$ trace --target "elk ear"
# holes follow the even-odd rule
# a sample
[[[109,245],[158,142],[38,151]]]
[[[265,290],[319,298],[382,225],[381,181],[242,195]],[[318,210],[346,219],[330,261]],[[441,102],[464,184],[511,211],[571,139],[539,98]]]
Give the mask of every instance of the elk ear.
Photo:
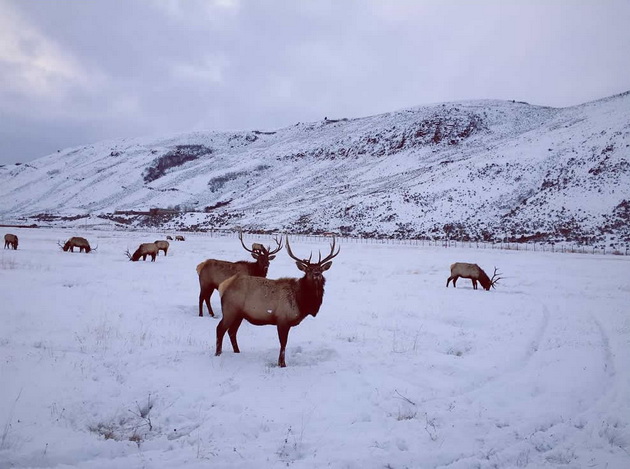
[[[306,272],[306,266],[303,264],[299,262],[296,262],[296,264],[299,270],[304,271],[302,272]]]
[[[257,260],[258,258],[258,254],[256,252],[252,252],[251,255],[253,258]]]
[[[322,272],[328,270],[332,265],[332,261],[326,263],[321,266]]]
[[[270,261],[276,258],[276,256],[274,255],[270,256],[268,258]]]

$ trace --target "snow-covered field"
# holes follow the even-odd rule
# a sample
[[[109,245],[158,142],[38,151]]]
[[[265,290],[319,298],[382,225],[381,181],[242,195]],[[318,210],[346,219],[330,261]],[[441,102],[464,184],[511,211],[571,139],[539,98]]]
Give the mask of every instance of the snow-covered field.
[[[495,468],[519,467],[630,468],[630,257],[368,244],[341,241],[341,252],[328,272],[323,306],[316,318],[309,317],[290,332],[285,369],[276,367],[279,346],[275,328],[243,324],[238,335],[242,354],[233,354],[226,336],[223,356],[214,357],[216,319],[197,315],[198,287],[195,265],[206,258],[248,259],[237,239],[197,236],[172,245],[168,256],[149,262],[129,263],[123,251],[159,237],[154,234],[9,229],[20,237],[20,249],[0,252],[0,467],[167,468],[331,467],[336,468]],[[453,261],[476,262],[490,272],[496,265],[505,277],[495,291],[474,291],[469,281],[461,278],[456,289],[444,287]],[[90,255],[62,252],[55,243],[74,234],[85,234],[99,249]],[[268,277],[297,276],[299,272],[284,250],[271,265]],[[328,249],[327,243],[297,238],[291,243],[297,256]],[[212,298],[214,310],[221,311],[217,293]]]

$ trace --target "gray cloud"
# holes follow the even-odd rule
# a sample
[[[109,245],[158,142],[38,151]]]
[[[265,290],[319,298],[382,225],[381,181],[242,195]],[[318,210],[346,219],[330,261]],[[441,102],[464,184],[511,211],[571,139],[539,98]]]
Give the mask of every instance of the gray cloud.
[[[369,115],[422,104],[465,99],[515,99],[551,106],[570,106],[630,89],[630,4],[626,1],[575,2],[570,0],[509,2],[499,1],[340,1],[136,0],[58,0],[54,2],[0,1],[0,164],[33,159],[66,147],[111,138],[201,130],[270,129],[329,116],[350,117]]]

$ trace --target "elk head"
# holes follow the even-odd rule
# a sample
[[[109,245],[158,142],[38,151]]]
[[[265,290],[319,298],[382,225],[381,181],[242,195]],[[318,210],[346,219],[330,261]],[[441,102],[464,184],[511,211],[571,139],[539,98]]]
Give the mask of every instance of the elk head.
[[[290,247],[288,236],[286,237],[286,248],[290,257],[295,260],[298,269],[305,273],[304,279],[315,287],[316,291],[323,288],[325,281],[322,273],[330,268],[332,264],[331,260],[339,254],[340,249],[339,247],[335,253],[336,240],[334,236],[331,245],[329,253],[323,260],[319,251],[317,262],[311,262],[312,257],[312,253],[310,254],[308,259],[301,259],[294,255]]]
[[[274,240],[278,246],[275,249],[271,250],[270,246],[265,247],[259,243],[252,243],[252,249],[249,249],[244,243],[242,235],[242,231],[239,231],[239,239],[244,249],[250,253],[264,271],[265,277],[271,260],[275,259],[275,254],[279,252],[282,248],[282,239],[274,236]]]

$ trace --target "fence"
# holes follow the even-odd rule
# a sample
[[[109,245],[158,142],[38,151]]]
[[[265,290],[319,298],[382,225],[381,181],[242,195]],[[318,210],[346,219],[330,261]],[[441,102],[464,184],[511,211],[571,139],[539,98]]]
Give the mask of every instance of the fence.
[[[630,252],[630,246],[614,247],[581,245],[574,243],[527,243],[505,242],[459,241],[450,240],[373,238],[338,236],[337,239],[340,243],[393,245],[456,248],[494,249],[520,251],[563,253],[572,253],[628,256]],[[231,230],[211,230],[204,232],[195,232],[185,231],[176,233],[184,236],[205,237],[238,238],[238,232]],[[332,235],[290,234],[291,239],[300,242],[329,242]],[[247,239],[270,240],[275,234],[246,233]],[[162,234],[164,230],[154,232],[158,235]],[[285,233],[276,233],[280,235]]]

